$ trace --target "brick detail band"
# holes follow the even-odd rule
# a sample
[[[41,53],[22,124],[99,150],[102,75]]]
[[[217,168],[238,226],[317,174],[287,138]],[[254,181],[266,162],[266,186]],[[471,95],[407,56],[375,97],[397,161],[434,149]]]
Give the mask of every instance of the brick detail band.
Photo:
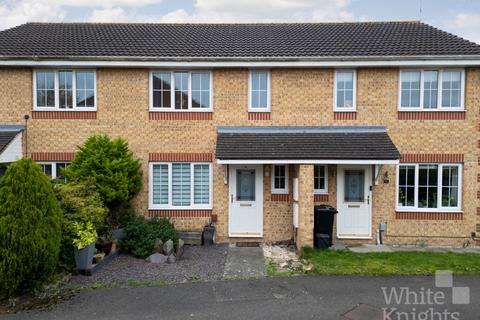
[[[248,112],[248,120],[271,120],[271,113],[269,112]]]
[[[75,154],[74,152],[32,152],[31,155],[31,159],[35,161],[73,161]]]
[[[212,120],[213,118],[213,113],[211,112],[149,112],[149,120]]]
[[[480,217],[480,207],[477,207],[477,215],[479,215]]]
[[[398,120],[465,120],[465,111],[445,111],[447,112],[437,111],[426,112],[418,111],[398,111]]]
[[[97,111],[32,111],[32,119],[46,119],[50,120],[57,119],[69,119],[76,120],[74,119],[83,120],[93,120],[97,119]]]
[[[211,153],[149,153],[149,161],[163,161],[170,162],[174,161],[183,162],[212,162],[213,156]]]
[[[271,201],[288,202],[289,200],[289,194],[271,194]]]
[[[464,154],[401,154],[401,162],[404,163],[464,163]]]
[[[148,212],[148,216],[152,218],[157,217],[172,217],[193,218],[206,218],[211,217],[212,213],[212,210],[197,210],[191,209],[193,210],[149,210]]]
[[[463,212],[396,212],[396,219],[401,220],[463,220]]]
[[[315,194],[314,197],[314,202],[328,202],[329,200],[329,195],[327,194]]]
[[[357,112],[334,112],[334,120],[356,120],[357,118]]]

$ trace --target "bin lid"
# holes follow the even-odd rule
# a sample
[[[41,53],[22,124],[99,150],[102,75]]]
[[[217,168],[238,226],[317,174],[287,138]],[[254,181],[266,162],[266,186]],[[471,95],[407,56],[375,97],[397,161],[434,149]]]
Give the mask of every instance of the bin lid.
[[[338,213],[338,212],[335,208],[331,206],[326,204],[321,204],[323,205],[318,205],[314,207],[315,212],[330,213]]]

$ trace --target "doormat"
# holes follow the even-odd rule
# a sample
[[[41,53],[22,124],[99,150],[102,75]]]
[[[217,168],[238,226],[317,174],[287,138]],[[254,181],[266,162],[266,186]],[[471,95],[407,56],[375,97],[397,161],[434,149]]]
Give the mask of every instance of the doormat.
[[[260,246],[260,242],[236,242],[236,247],[258,247]]]

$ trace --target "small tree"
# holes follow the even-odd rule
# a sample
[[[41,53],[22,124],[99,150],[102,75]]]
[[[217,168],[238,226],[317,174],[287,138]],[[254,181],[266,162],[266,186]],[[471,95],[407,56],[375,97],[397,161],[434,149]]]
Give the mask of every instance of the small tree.
[[[83,224],[92,223],[94,229],[98,232],[102,232],[106,226],[106,221],[108,210],[105,206],[99,193],[96,188],[93,178],[90,178],[83,181],[75,181],[65,184],[59,184],[55,185],[55,190],[61,206],[63,213],[62,238],[60,256],[59,262],[61,267],[65,269],[71,269],[74,263],[73,252],[73,246],[72,242],[76,232],[75,224],[79,223]]]
[[[11,164],[7,170],[5,175],[0,181],[0,289],[9,294],[36,289],[53,274],[57,265],[60,244],[62,213],[48,177],[43,174],[39,166],[30,159],[24,159]]]
[[[74,181],[81,181],[93,177],[98,191],[104,202],[110,210],[110,223],[116,224],[118,221],[118,211],[132,200],[131,199],[141,190],[142,176],[141,166],[139,160],[135,159],[125,140],[118,138],[113,140],[104,135],[94,135],[88,139],[84,145],[80,147],[75,159],[65,171],[67,178]]]

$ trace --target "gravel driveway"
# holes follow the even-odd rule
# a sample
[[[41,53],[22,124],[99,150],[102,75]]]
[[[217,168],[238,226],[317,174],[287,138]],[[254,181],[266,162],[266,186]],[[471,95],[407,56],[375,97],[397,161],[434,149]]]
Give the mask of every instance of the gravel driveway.
[[[185,251],[180,261],[172,264],[153,264],[126,254],[122,254],[109,264],[105,266],[92,276],[72,276],[72,283],[79,284],[87,284],[126,285],[134,283],[153,282],[180,283],[190,281],[199,281],[218,280],[222,278],[225,266],[228,249],[228,245],[224,244],[210,246],[185,246]]]

